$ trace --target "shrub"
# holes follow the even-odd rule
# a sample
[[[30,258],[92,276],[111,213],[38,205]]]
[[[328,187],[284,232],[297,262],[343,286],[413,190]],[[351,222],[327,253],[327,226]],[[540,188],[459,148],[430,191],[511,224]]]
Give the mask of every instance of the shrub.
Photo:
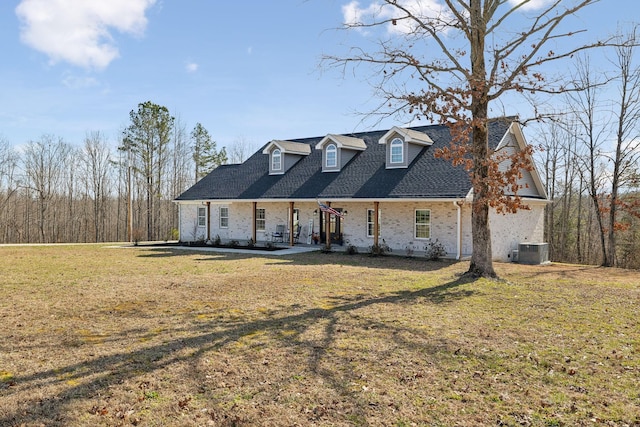
[[[446,256],[447,252],[443,244],[436,239],[435,241],[432,241],[427,244],[424,249],[425,251],[425,255],[428,260],[436,261],[441,259],[442,257]]]
[[[136,245],[137,246],[139,242],[143,239],[144,233],[143,229],[138,228],[134,228],[133,230],[132,228],[132,233],[131,238],[135,246]]]
[[[216,235],[213,241],[213,245],[216,246],[221,246],[221,239],[219,235]]]
[[[372,256],[383,256],[393,251],[385,241],[383,238],[382,242],[377,245],[371,245],[369,248],[369,255]]]
[[[347,254],[349,255],[353,255],[358,254],[358,250],[356,246],[347,242],[346,251]]]
[[[324,253],[331,253],[333,252],[331,246],[326,244],[324,244],[321,248],[321,252]]]
[[[179,240],[179,230],[176,228],[171,228],[168,234],[167,239],[168,240]]]
[[[251,238],[249,238],[247,242],[247,247],[249,248],[253,248],[255,247],[255,243],[253,239]]]
[[[240,246],[240,242],[238,240],[234,239],[233,239],[229,241],[228,246],[232,248],[238,248]]]
[[[406,256],[408,257],[412,257],[414,254],[415,247],[413,244],[413,242],[409,242],[407,246],[405,248]]]

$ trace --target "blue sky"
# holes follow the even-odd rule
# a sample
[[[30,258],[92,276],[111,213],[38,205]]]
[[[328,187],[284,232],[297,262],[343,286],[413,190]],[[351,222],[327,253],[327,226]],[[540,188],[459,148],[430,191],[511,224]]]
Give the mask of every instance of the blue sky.
[[[259,146],[272,139],[287,139],[381,128],[398,124],[389,119],[379,123],[372,119],[363,121],[358,112],[366,112],[375,102],[365,74],[343,76],[338,70],[318,70],[320,55],[342,52],[341,45],[365,44],[366,34],[348,34],[334,30],[344,22],[343,7],[352,0],[247,0],[240,2],[201,0],[5,0],[0,3],[0,48],[5,58],[0,66],[0,135],[16,146],[49,133],[79,145],[88,131],[101,131],[114,141],[129,121],[129,113],[138,103],[149,100],[167,107],[184,122],[190,131],[197,121],[203,124],[220,146],[229,145],[239,138]],[[582,12],[576,23],[595,37],[615,30],[617,23],[640,15],[640,3],[634,1],[602,1]],[[357,8],[366,9],[371,1],[361,0]],[[46,25],[38,24],[46,16],[55,18]],[[514,103],[512,114],[520,113]]]

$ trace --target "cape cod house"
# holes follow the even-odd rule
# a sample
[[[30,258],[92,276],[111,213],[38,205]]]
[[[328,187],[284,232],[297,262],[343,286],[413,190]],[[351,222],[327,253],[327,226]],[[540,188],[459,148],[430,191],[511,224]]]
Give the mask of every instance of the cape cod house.
[[[434,157],[434,149],[449,145],[452,137],[447,126],[432,125],[341,135],[330,134],[323,137],[270,141],[242,164],[220,166],[177,198],[180,215],[180,241],[185,242],[214,240],[247,242],[250,238],[255,242],[276,240],[285,244],[310,243],[314,240],[336,244],[348,243],[362,249],[384,242],[396,252],[402,253],[407,247],[419,252],[430,242],[437,240],[443,245],[450,257],[459,259],[470,255],[472,250],[471,217],[472,188],[468,174],[462,167],[453,167],[450,161]],[[490,218],[494,260],[508,260],[520,243],[543,242],[544,213],[547,197],[536,169],[531,172],[523,171],[521,194],[531,209],[505,215],[492,212]],[[520,151],[526,144],[520,125],[512,119],[494,119],[489,123],[490,147]],[[342,214],[334,215],[321,211],[319,202]]]

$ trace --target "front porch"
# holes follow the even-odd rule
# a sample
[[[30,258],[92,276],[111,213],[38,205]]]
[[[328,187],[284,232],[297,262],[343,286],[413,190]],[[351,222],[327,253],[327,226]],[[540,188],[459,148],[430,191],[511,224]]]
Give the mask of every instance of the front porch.
[[[336,211],[339,215],[323,211],[316,201],[259,200],[255,201],[206,201],[191,205],[181,204],[181,228],[181,241],[197,240],[201,242],[216,241],[225,243],[236,241],[245,245],[249,242],[259,246],[269,244],[278,246],[320,248],[329,246],[336,251],[344,251],[351,247],[356,247],[359,253],[369,253],[372,247],[388,246],[393,255],[422,256],[426,245],[437,240],[443,245],[449,258],[460,259],[471,253],[469,210],[461,203],[454,203],[450,200],[404,200],[384,201],[346,200],[324,201],[325,205]],[[189,217],[193,218],[193,229],[189,227]],[[199,211],[197,220],[195,210]]]

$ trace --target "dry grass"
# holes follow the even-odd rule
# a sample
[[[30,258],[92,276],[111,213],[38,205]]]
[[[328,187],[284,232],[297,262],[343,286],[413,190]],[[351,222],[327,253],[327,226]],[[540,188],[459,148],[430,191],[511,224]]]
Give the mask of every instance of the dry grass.
[[[0,426],[57,426],[202,426],[213,425],[450,426],[507,425],[511,426],[640,425],[640,330],[639,325],[640,273],[571,265],[533,266],[497,265],[504,282],[458,280],[466,265],[391,257],[375,258],[337,254],[307,254],[280,258],[177,251],[169,249],[118,249],[89,245],[83,246],[0,248],[0,321]]]

